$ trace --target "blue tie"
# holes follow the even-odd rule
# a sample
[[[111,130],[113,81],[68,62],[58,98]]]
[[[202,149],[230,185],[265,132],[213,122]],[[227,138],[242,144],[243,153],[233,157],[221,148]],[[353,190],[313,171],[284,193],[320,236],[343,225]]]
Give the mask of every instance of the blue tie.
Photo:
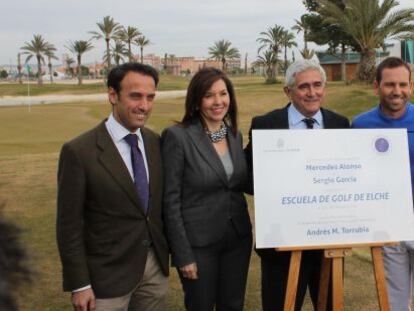
[[[127,134],[124,138],[131,148],[131,160],[134,177],[134,182],[135,186],[138,196],[141,201],[145,215],[148,209],[149,189],[148,180],[143,157],[138,145],[138,138],[136,134]]]

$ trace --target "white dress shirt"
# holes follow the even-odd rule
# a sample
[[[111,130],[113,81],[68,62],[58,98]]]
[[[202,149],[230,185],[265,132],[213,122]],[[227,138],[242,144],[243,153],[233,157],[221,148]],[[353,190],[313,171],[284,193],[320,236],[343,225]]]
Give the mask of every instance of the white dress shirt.
[[[288,108],[288,115],[289,129],[307,129],[305,122],[303,122],[303,118],[307,118],[298,111],[295,106],[291,103]],[[313,126],[314,129],[322,129],[324,128],[322,112],[319,109],[318,112],[311,117],[315,120],[315,122]]]
[[[139,127],[136,132],[131,132],[128,130],[113,117],[113,114],[111,114],[105,124],[108,131],[112,139],[124,162],[133,180],[134,178],[131,159],[131,148],[129,144],[125,141],[124,137],[129,134],[136,134],[138,137],[138,146],[141,151],[143,158],[145,166],[148,181],[149,183],[149,176],[147,160],[146,159],[145,148],[141,132]]]

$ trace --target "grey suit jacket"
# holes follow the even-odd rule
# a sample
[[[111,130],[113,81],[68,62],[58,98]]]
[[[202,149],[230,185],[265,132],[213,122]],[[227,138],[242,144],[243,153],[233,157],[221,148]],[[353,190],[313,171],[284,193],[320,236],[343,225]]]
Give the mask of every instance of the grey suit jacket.
[[[142,129],[142,133],[148,165],[150,185],[149,212],[145,216],[131,177],[103,122],[100,125],[63,145],[59,159],[58,180],[57,240],[63,268],[63,285],[66,292],[91,284],[96,296],[100,298],[106,298],[123,296],[132,290],[142,278],[148,251],[148,241],[152,240],[159,261],[164,273],[168,275],[168,246],[164,235],[161,211],[163,180],[159,141],[159,136],[147,129]]]
[[[224,235],[230,218],[240,236],[245,236],[251,233],[251,225],[244,194],[247,178],[247,167],[242,148],[242,138],[239,132],[235,137],[232,133],[228,133],[228,144],[234,168],[234,172],[230,180],[228,180],[221,161],[199,121],[187,127],[176,125],[165,130],[162,135],[162,150],[165,173],[164,204],[164,213],[166,229],[174,265],[181,267],[195,261],[192,251],[192,247],[203,247],[218,242]]]

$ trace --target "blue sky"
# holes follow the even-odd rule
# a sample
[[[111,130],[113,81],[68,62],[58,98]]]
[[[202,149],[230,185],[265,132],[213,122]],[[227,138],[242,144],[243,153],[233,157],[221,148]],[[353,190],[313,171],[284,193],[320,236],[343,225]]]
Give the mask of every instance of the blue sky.
[[[255,60],[258,46],[256,39],[260,32],[275,24],[290,28],[300,16],[306,12],[301,0],[188,0],[167,1],[163,0],[121,0],[117,1],[103,0],[73,0],[69,1],[43,0],[27,0],[25,1],[6,1],[2,5],[2,17],[0,21],[0,37],[2,44],[0,51],[0,64],[16,64],[16,56],[25,41],[30,41],[34,34],[41,34],[48,41],[54,44],[58,50],[57,54],[60,59],[64,53],[69,53],[65,47],[69,40],[82,40],[91,38],[87,31],[97,30],[96,23],[106,15],[110,15],[122,25],[136,27],[151,40],[152,44],[145,49],[143,54],[154,53],[161,56],[165,53],[185,56],[208,57],[208,47],[221,39],[228,39],[238,48],[243,56],[247,53],[250,60]],[[104,42],[94,42],[95,48],[83,56],[84,62],[101,61],[104,49]],[[412,0],[400,0],[401,7],[413,7]],[[297,41],[299,48],[303,47],[303,36],[298,34]],[[133,50],[138,53],[138,46]],[[296,49],[295,54],[300,54]]]

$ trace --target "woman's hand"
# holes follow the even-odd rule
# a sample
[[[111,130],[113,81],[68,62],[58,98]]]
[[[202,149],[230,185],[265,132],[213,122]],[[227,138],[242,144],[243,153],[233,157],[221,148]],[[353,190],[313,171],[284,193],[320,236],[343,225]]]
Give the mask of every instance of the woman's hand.
[[[188,279],[193,280],[198,279],[197,270],[197,266],[195,262],[190,264],[189,264],[179,268],[179,269],[181,272],[183,277]]]

